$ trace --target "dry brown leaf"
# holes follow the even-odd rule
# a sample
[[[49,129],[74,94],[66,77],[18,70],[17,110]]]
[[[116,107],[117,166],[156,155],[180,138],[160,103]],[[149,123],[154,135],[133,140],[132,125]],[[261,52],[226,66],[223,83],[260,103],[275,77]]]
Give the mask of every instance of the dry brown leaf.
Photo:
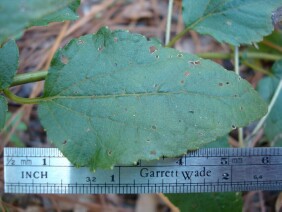
[[[275,204],[275,211],[278,212],[282,211],[282,191],[278,196],[278,197]]]
[[[124,18],[136,21],[142,18],[152,18],[153,16],[152,5],[150,2],[146,1],[142,1],[138,4],[131,4],[125,7],[122,12],[123,16],[122,14],[123,18]]]
[[[151,194],[142,194],[138,196],[138,199],[136,203],[136,207],[135,212],[145,212],[143,211],[150,212],[155,212],[158,204],[158,200],[155,195]]]

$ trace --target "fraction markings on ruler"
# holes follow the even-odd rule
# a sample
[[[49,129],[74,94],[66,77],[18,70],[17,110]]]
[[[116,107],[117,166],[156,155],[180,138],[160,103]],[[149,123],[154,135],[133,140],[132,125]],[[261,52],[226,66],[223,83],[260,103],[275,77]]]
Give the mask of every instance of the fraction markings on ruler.
[[[177,193],[210,192],[246,191],[257,190],[282,190],[282,148],[276,147],[271,148],[218,148],[202,149],[190,152],[182,157],[172,158],[163,157],[158,160],[149,162],[145,161],[138,161],[136,165],[122,166],[116,166],[111,170],[97,170],[91,173],[87,167],[76,168],[69,162],[57,148],[4,148],[4,169],[5,193],[34,193],[77,194],[128,193]]]

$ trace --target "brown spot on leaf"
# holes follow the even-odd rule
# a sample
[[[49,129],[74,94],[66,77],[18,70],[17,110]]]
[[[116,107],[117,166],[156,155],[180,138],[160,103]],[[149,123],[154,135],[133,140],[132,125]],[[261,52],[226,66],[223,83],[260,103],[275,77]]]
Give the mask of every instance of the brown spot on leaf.
[[[152,129],[156,130],[158,128],[154,125],[153,124]]]
[[[104,47],[100,46],[98,49],[98,51],[101,51],[99,52],[103,51]]]
[[[180,83],[183,84],[184,84],[184,80],[181,80]]]
[[[219,82],[221,83],[218,83],[219,86],[223,86],[223,83]]]
[[[67,57],[63,55],[62,54],[60,59],[62,63],[66,65],[66,63],[67,65],[69,61],[68,57]]]
[[[150,46],[149,49],[149,51],[151,54],[155,52],[156,50],[157,52],[157,48],[154,46]]]
[[[66,139],[63,143],[64,144],[68,143],[67,142]]]

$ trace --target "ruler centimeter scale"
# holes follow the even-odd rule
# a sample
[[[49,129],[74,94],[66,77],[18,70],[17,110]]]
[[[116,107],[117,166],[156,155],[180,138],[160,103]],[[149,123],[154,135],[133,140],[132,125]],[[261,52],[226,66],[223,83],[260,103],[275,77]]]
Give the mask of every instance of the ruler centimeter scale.
[[[171,158],[162,157],[158,160],[148,162],[146,161],[138,161],[137,165],[121,166],[116,166],[111,170],[97,170],[93,173],[86,167],[76,168],[69,162],[57,148],[4,148],[4,184],[6,193],[42,193],[65,194],[91,194],[114,193],[126,194],[133,193],[181,193],[204,192],[223,192],[240,191],[263,190],[282,190],[282,148],[276,147],[271,148],[216,148],[202,149],[190,152],[181,157]]]

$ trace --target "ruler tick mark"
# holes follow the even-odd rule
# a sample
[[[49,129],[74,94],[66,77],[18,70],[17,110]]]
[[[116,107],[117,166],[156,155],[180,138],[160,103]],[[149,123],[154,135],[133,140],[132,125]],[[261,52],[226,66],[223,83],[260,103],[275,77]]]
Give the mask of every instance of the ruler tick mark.
[[[250,190],[256,189],[263,190],[282,190],[282,148],[252,148],[237,149],[225,148],[203,149],[190,152],[182,157],[172,158],[164,158],[158,161],[149,162],[145,161],[138,161],[138,165],[126,166],[118,166],[111,170],[97,170],[94,175],[85,167],[77,169],[68,162],[58,149],[54,148],[4,148],[4,155],[5,192],[12,193],[74,193],[143,193],[162,192],[166,193],[173,192],[179,193],[196,192],[219,192]],[[95,176],[96,181],[87,183],[85,181],[86,177],[91,177]],[[140,171],[145,169],[151,170],[146,176]],[[163,175],[154,175],[149,173],[164,173]],[[189,178],[185,177],[185,173],[189,173]]]

